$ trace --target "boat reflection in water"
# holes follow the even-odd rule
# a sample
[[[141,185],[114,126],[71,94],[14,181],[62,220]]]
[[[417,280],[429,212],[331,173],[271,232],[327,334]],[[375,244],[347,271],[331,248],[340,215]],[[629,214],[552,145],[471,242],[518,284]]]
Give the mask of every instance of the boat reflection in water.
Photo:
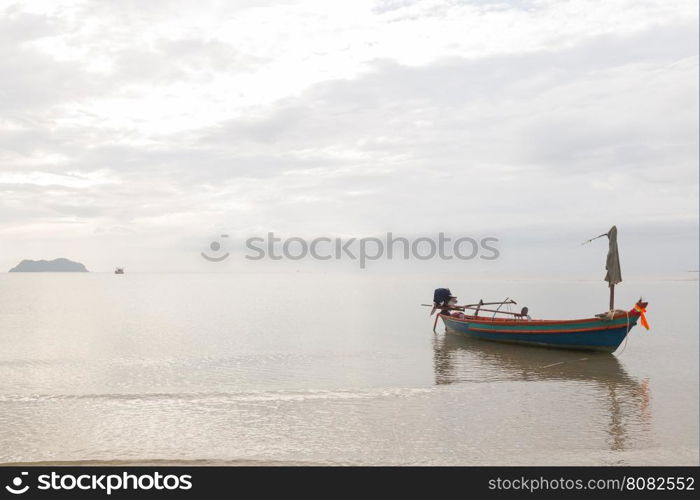
[[[549,395],[551,405],[560,406],[566,403],[565,397],[579,397],[580,393],[594,391],[591,405],[604,405],[601,409],[608,417],[607,432],[609,436],[610,449],[615,451],[627,449],[630,425],[648,436],[651,425],[650,395],[648,379],[641,381],[629,375],[615,355],[604,353],[586,353],[556,349],[546,349],[491,342],[454,334],[444,334],[433,337],[435,383],[439,385],[461,383],[487,383],[513,381],[565,382],[568,388]],[[580,391],[567,383],[582,383],[588,391]]]

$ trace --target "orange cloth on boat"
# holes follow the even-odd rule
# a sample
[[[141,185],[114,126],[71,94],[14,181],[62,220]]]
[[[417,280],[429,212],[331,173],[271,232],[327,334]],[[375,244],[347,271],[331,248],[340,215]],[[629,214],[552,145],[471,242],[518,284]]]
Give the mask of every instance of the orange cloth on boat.
[[[645,315],[646,311],[646,309],[637,304],[634,308],[637,312],[639,312],[641,324],[646,330],[650,330],[650,326],[647,320]]]

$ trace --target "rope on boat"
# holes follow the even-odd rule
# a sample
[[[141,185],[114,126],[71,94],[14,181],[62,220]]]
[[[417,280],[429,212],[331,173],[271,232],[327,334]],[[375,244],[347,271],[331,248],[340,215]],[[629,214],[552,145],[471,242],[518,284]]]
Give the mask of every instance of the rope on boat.
[[[627,323],[625,339],[623,347],[618,356],[621,356],[624,352],[626,348],[628,339],[629,331],[630,333],[629,318],[629,311],[626,310],[626,317]]]

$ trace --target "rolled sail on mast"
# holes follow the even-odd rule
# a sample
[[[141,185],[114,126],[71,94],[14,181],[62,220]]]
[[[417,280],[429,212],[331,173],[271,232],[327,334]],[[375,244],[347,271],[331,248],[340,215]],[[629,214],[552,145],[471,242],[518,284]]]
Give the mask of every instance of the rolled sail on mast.
[[[607,235],[609,242],[609,249],[606,261],[606,268],[607,272],[604,279],[609,283],[609,287],[612,287],[622,281],[617,241],[617,230],[616,226],[612,226]]]

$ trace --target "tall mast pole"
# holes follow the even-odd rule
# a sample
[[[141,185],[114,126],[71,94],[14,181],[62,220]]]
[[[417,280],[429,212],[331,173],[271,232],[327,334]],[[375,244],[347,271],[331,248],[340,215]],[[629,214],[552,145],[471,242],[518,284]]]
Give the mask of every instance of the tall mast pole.
[[[611,283],[610,288],[610,309],[611,311],[614,310],[614,289],[615,285]]]
[[[583,243],[584,245],[604,236],[608,236],[609,246],[608,254],[606,260],[606,268],[607,272],[604,279],[609,283],[610,295],[609,306],[611,311],[614,310],[614,288],[616,284],[622,281],[617,244],[617,230],[616,226],[612,226],[608,232],[595,237],[588,240]]]

